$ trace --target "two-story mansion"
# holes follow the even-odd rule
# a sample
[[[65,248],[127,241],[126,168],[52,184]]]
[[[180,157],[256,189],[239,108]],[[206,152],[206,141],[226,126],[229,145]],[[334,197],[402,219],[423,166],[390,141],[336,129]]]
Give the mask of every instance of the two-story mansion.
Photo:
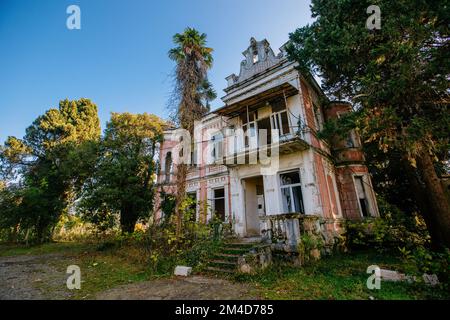
[[[243,53],[246,59],[241,62],[239,75],[233,74],[227,77],[228,85],[223,98],[224,106],[208,114],[197,124],[191,144],[191,164],[186,183],[188,195],[197,201],[196,216],[199,221],[208,221],[214,213],[224,221],[232,223],[235,233],[242,237],[261,236],[266,218],[292,213],[319,216],[326,231],[338,231],[341,219],[355,219],[378,215],[377,204],[358,137],[354,132],[344,141],[337,141],[331,145],[318,138],[316,133],[322,128],[324,121],[351,111],[351,106],[344,102],[332,102],[327,99],[316,82],[310,77],[300,74],[295,63],[288,60],[284,47],[275,55],[267,40],[257,41],[252,38],[249,46]],[[167,130],[160,151],[161,169],[158,176],[159,192],[174,193],[177,185],[174,158],[179,152],[180,135],[174,130]],[[159,208],[159,218],[164,215]],[[164,200],[159,197],[157,204]]]

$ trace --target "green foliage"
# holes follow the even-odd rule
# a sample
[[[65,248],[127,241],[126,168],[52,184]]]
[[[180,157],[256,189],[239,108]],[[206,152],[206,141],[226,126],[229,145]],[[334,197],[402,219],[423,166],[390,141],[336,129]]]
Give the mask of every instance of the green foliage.
[[[160,198],[162,199],[161,204],[161,210],[164,215],[165,221],[169,220],[171,215],[172,215],[175,210],[176,202],[175,196],[169,193],[165,193],[163,190],[160,194]]]
[[[430,244],[430,237],[423,219],[418,216],[408,216],[399,211],[396,207],[387,204],[380,200],[380,205],[381,217],[375,218],[369,218],[359,221],[346,221],[346,235],[347,245],[350,249],[373,248],[380,251],[384,251],[404,247],[409,249]]]
[[[97,106],[87,99],[81,99],[74,101],[64,100],[60,102],[58,109],[50,109],[43,115],[39,116],[27,130],[23,139],[8,137],[4,145],[0,150],[0,171],[5,179],[9,179],[11,183],[3,190],[0,199],[0,229],[9,229],[12,241],[36,241],[41,242],[49,240],[52,232],[62,213],[67,210],[77,197],[86,179],[89,175],[96,158],[96,148],[100,133],[100,127],[97,112]]]
[[[418,0],[410,1],[400,1],[338,0],[334,1],[312,0],[311,9],[314,22],[291,33],[287,51],[290,59],[298,62],[300,71],[308,78],[310,73],[322,78],[322,86],[329,97],[335,100],[351,101],[356,112],[325,124],[322,136],[330,140],[344,136],[347,131],[356,128],[365,144],[370,144],[368,160],[372,160],[371,169],[376,173],[376,186],[381,193],[384,187],[394,195],[390,199],[407,211],[419,211],[425,219],[435,243],[448,246],[450,242],[450,213],[448,196],[437,181],[438,177],[434,171],[435,167],[442,172],[448,169],[450,142],[450,122],[448,80],[450,72],[449,25],[450,8],[437,1]],[[366,29],[366,9],[371,5],[379,5],[381,12],[381,30]]]
[[[62,214],[60,218],[53,231],[53,241],[62,241],[69,242],[78,241],[82,242],[97,239],[100,235],[96,226],[90,223],[86,223],[80,216],[72,214]]]
[[[308,251],[315,249],[319,249],[318,250],[322,249],[324,245],[324,241],[320,235],[316,235],[306,233],[301,236],[300,240],[305,250]]]
[[[103,230],[110,228],[114,225],[116,217],[119,217],[122,231],[132,233],[138,219],[148,217],[153,208],[154,186],[156,171],[156,159],[157,144],[161,141],[164,122],[156,116],[147,114],[113,113],[101,141],[99,154],[93,175],[88,181],[83,191],[83,198],[78,208],[85,220],[93,223]]]
[[[409,250],[404,247],[398,248],[405,264],[405,272],[410,275],[415,275],[419,282],[423,279],[421,277],[424,273],[429,274],[436,274],[442,287],[448,291],[450,288],[450,250],[446,249],[440,252],[432,251],[424,246],[420,245],[409,249]]]
[[[173,42],[176,46],[168,51],[168,57],[176,63],[176,67],[174,76],[175,84],[172,97],[173,119],[181,128],[187,130],[192,136],[194,129],[195,121],[200,120],[204,114],[208,112],[210,107],[209,102],[215,98],[216,94],[207,78],[207,71],[212,67],[213,59],[212,55],[213,49],[206,46],[207,42],[207,35],[193,28],[187,27],[183,33],[178,33],[173,36]],[[177,165],[177,177],[178,184],[176,194],[176,202],[175,211],[176,219],[175,223],[177,227],[176,233],[178,238],[181,229],[182,220],[181,211],[181,205],[186,193],[186,188],[185,184],[187,173],[187,165],[183,163]]]
[[[173,95],[175,110],[174,119],[183,128],[192,132],[195,120],[199,120],[209,109],[209,102],[215,98],[216,94],[207,78],[207,70],[212,67],[213,59],[212,55],[213,49],[206,46],[207,40],[207,35],[193,28],[187,27],[183,33],[178,33],[173,36],[173,42],[177,46],[169,50],[168,55],[170,59],[177,63],[175,76],[176,84]]]
[[[183,201],[180,207],[182,218],[181,233],[177,235],[176,216],[172,214],[167,217],[163,224],[152,224],[146,232],[143,241],[145,244],[146,256],[149,257],[150,268],[154,274],[172,274],[174,267],[178,264],[183,264],[191,266],[196,270],[201,270],[205,265],[206,259],[216,250],[220,247],[221,239],[216,239],[213,237],[214,231],[213,225],[195,221],[195,201],[187,196]]]
[[[285,264],[281,261],[277,261],[263,272],[253,275],[236,275],[236,281],[253,283],[256,288],[255,292],[260,299],[304,300],[366,300],[370,299],[383,300],[401,300],[450,299],[449,291],[443,286],[432,287],[421,283],[397,282],[390,282],[382,281],[380,290],[369,290],[366,284],[369,274],[365,273],[369,265],[377,265],[384,269],[397,270],[403,273],[408,271],[408,264],[390,251],[382,253],[371,250],[341,254],[337,254],[320,259],[316,263],[304,265],[300,268]]]

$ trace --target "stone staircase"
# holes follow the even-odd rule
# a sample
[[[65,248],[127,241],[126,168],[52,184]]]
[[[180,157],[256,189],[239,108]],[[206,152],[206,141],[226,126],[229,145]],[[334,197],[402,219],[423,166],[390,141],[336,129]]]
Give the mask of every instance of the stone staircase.
[[[252,249],[260,244],[260,241],[250,241],[246,239],[232,239],[225,242],[218,252],[212,255],[208,262],[206,270],[211,273],[218,274],[222,274],[229,275],[237,272],[238,268],[238,261],[239,257],[250,252]]]

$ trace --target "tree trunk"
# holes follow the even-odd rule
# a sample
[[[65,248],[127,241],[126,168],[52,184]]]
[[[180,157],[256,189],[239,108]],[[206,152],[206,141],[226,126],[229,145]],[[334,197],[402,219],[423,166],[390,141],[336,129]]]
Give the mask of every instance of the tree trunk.
[[[176,196],[176,204],[175,208],[176,220],[176,234],[177,238],[180,236],[181,232],[183,218],[183,214],[181,210],[181,206],[183,201],[185,197],[186,189],[187,166],[184,162],[177,165],[177,176],[176,181],[177,185]]]
[[[428,151],[423,150],[416,159],[418,169],[426,189],[426,195],[428,199],[429,207],[426,214],[430,216],[430,223],[436,225],[431,229],[436,230],[434,236],[438,238],[436,242],[446,247],[450,248],[450,207],[447,195],[435,170],[432,159]]]
[[[439,240],[439,232],[436,228],[439,226],[433,219],[429,212],[430,205],[429,201],[427,197],[427,192],[426,188],[422,185],[418,179],[417,175],[417,171],[406,158],[403,161],[403,166],[405,170],[411,190],[414,195],[414,201],[418,209],[424,220],[431,238],[432,246],[437,249],[440,245]]]
[[[125,204],[124,206],[123,204],[120,214],[120,221],[121,229],[122,233],[133,233],[137,220],[137,215],[134,211],[133,206],[129,204]]]

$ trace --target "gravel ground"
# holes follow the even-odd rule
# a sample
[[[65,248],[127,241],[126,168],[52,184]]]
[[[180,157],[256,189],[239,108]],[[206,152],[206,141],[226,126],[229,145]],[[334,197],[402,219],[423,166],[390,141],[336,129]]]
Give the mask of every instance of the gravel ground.
[[[0,257],[0,300],[13,300],[70,299],[72,293],[66,286],[67,275],[64,270],[58,270],[57,265],[70,265],[70,258],[60,254],[47,254],[43,255],[26,255],[6,257]],[[171,299],[190,300],[213,299],[253,299],[250,293],[251,287],[244,284],[238,284],[225,280],[200,276],[194,276],[185,278],[159,279],[120,286],[97,294],[94,299],[109,300],[125,300],[129,299],[140,300],[156,300]]]
[[[0,257],[0,300],[12,300],[59,299],[68,299],[71,295],[70,291],[66,288],[66,283],[67,275],[63,272],[57,270],[52,264],[66,258],[58,254],[47,254],[43,255],[26,255],[6,257]]]

